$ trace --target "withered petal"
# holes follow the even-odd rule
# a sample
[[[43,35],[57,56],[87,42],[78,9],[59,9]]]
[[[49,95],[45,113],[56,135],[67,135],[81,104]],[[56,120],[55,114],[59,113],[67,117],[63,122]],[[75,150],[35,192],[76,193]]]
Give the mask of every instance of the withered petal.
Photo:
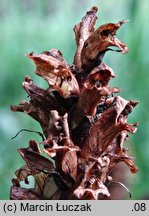
[[[84,43],[87,39],[94,31],[95,21],[96,23],[97,18],[96,14],[98,10],[98,8],[96,7],[92,7],[90,11],[87,12],[85,18],[84,16],[82,20],[79,24],[75,25],[74,29],[73,29],[75,33],[76,41],[77,45],[77,49],[75,54],[73,63],[79,68],[81,68],[81,52],[84,45]]]
[[[26,54],[26,56],[30,58],[35,63],[36,67],[36,74],[43,77],[48,83],[51,86],[56,90],[65,98],[66,98],[72,95],[78,95],[79,93],[79,87],[77,81],[75,77],[72,73],[69,67],[66,62],[62,57],[62,53],[61,55],[60,52],[54,49],[50,50],[52,51],[47,51],[43,53],[38,55],[34,55],[34,53]]]
[[[128,51],[128,49],[126,45],[116,38],[115,37],[116,31],[121,27],[123,23],[126,23],[126,21],[120,21],[120,22],[116,24],[112,23],[109,23],[101,26],[93,32],[85,42],[82,50],[81,55],[82,68],[86,70],[87,70],[87,68],[90,68],[91,71],[90,65],[93,65],[94,67],[100,65],[101,62],[100,55],[102,55],[108,50],[110,46],[115,46],[119,48],[120,49],[119,51],[123,53],[127,53]],[[92,63],[95,62],[95,64]],[[99,62],[98,60],[99,57]]]

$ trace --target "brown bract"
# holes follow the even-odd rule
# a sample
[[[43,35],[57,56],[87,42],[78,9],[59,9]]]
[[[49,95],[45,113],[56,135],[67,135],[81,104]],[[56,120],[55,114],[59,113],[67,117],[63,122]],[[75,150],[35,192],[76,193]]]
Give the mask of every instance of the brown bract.
[[[115,93],[119,93],[120,88],[116,87],[110,87],[110,80],[115,77],[114,71],[102,61],[106,51],[111,50],[111,46],[118,47],[118,52],[125,53],[128,51],[127,46],[115,37],[117,30],[127,21],[121,21],[116,24],[112,23],[106,24],[101,26],[95,30],[97,8],[93,7],[74,28],[77,46],[73,64],[69,66],[62,56],[61,52],[55,49],[50,50],[38,55],[31,53],[26,55],[36,64],[36,74],[40,76],[50,84],[47,90],[35,85],[32,79],[27,75],[22,85],[29,97],[29,101],[21,101],[19,105],[10,107],[13,112],[23,112],[39,122],[43,134],[37,132],[43,138],[39,144],[34,140],[29,141],[29,147],[17,149],[19,153],[24,160],[25,164],[15,172],[16,178],[12,179],[12,185],[10,193],[10,199],[90,199],[94,200],[101,199],[112,199],[109,189],[109,185],[116,180],[110,175],[113,169],[118,163],[122,162],[128,165],[131,173],[135,173],[139,170],[133,163],[133,158],[127,154],[124,144],[130,134],[136,133],[138,123],[131,124],[127,123],[128,117],[138,103],[137,101],[126,100],[119,96],[115,96]],[[33,177],[35,181],[34,187],[30,189],[22,188],[20,182],[23,181],[29,185],[29,176]],[[42,151],[40,150],[42,145]]]

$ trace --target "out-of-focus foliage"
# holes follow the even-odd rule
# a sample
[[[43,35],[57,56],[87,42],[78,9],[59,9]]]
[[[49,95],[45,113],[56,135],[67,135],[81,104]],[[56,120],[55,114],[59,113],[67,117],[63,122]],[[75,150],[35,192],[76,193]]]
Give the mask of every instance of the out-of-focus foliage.
[[[133,195],[133,199],[141,199],[149,195],[149,165],[148,161],[149,153],[148,133],[149,129],[149,98],[148,94],[149,74],[148,76],[149,60],[148,55],[149,45],[148,40],[149,36],[148,23],[149,17],[148,12],[149,4],[148,0],[141,1],[137,0],[106,1],[98,0],[38,0],[16,0],[12,1],[6,0],[0,0],[0,61],[0,72],[1,76],[0,81],[0,91],[1,95],[0,100],[0,199],[9,199],[9,190],[15,170],[24,163],[17,152],[17,148],[27,146],[30,139],[35,139],[40,142],[40,137],[31,133],[25,132],[19,135],[15,140],[10,140],[20,129],[25,128],[41,131],[39,125],[30,118],[20,113],[12,113],[9,108],[10,104],[16,104],[23,99],[27,99],[27,96],[21,86],[21,84],[26,74],[30,75],[39,86],[46,86],[45,82],[34,74],[35,67],[23,54],[35,51],[35,53],[40,53],[44,50],[49,50],[52,48],[60,49],[68,62],[72,63],[72,57],[75,51],[75,45],[73,29],[74,25],[79,22],[82,17],[92,6],[96,5],[99,9],[99,18],[98,25],[108,22],[116,22],[120,20],[127,19],[131,20],[118,33],[120,39],[126,43],[130,49],[127,55],[122,55],[114,53],[108,53],[104,60],[107,64],[113,68],[117,76],[113,82],[113,86],[118,86],[122,88],[121,95],[127,99],[139,100],[140,104],[131,115],[130,122],[139,121],[138,131],[135,135],[131,137],[129,144],[136,158],[136,162],[139,168],[139,173],[130,178],[130,189]]]

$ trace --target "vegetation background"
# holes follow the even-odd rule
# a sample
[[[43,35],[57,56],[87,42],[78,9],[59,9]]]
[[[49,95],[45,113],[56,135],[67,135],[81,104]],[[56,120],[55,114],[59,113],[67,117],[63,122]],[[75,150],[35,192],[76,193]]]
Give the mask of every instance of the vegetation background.
[[[46,86],[45,82],[34,74],[35,68],[33,63],[23,55],[33,51],[37,53],[54,48],[61,50],[67,61],[71,64],[75,50],[75,42],[73,30],[74,25],[79,22],[84,15],[92,6],[96,5],[99,9],[97,26],[107,22],[117,22],[124,19],[131,20],[118,33],[118,37],[127,44],[130,49],[128,55],[123,55],[111,52],[107,54],[104,60],[107,64],[113,68],[116,74],[116,78],[112,82],[111,86],[119,86],[122,90],[121,95],[127,99],[139,100],[140,104],[135,109],[129,119],[130,124],[138,120],[139,124],[137,134],[131,136],[126,146],[131,147],[131,154],[136,157],[135,161],[140,170],[137,175],[128,175],[129,182],[128,186],[133,196],[132,199],[148,199],[149,197],[149,116],[149,57],[148,53],[149,47],[149,29],[148,25],[149,17],[149,0],[123,0],[119,1],[115,0],[110,1],[106,0],[20,0],[0,0],[0,95],[0,199],[9,199],[9,191],[11,184],[11,180],[14,176],[14,172],[24,163],[17,151],[18,148],[27,146],[30,139],[40,140],[38,136],[34,134],[25,132],[20,134],[16,139],[10,140],[20,129],[25,128],[32,129],[40,131],[39,124],[26,115],[21,113],[12,113],[9,108],[11,104],[18,104],[20,100],[27,99],[27,95],[21,86],[21,84],[27,74],[40,86]]]

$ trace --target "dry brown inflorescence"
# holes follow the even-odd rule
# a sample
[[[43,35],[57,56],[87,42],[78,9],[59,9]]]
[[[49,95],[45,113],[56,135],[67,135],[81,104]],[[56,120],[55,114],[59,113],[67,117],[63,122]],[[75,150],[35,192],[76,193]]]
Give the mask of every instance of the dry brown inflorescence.
[[[132,157],[127,155],[127,149],[122,146],[128,137],[128,133],[135,133],[137,124],[127,124],[128,115],[132,112],[138,101],[126,100],[119,96],[113,95],[121,90],[117,87],[110,87],[109,84],[110,79],[115,77],[113,70],[103,62],[103,58],[106,52],[116,47],[114,51],[124,53],[129,52],[127,46],[115,37],[117,31],[126,21],[121,21],[117,23],[109,23],[101,26],[95,30],[97,7],[93,7],[88,11],[79,24],[75,25],[74,29],[77,47],[72,66],[67,64],[60,51],[55,49],[50,50],[38,55],[31,53],[26,55],[36,64],[36,74],[40,76],[47,81],[49,85],[49,89],[44,89],[35,85],[30,77],[26,76],[22,86],[30,97],[30,101],[22,101],[18,106],[11,106],[11,110],[15,112],[23,112],[30,116],[39,122],[43,132],[42,136],[42,140],[39,144],[34,140],[30,140],[28,148],[20,148],[18,151],[24,160],[26,164],[16,171],[16,179],[12,179],[12,185],[10,193],[10,199],[92,199],[90,200],[105,199],[111,196],[107,186],[113,181],[111,172],[117,163],[121,162],[126,163],[132,173],[136,173],[137,169],[132,161]],[[31,189],[22,188],[20,185],[21,180],[28,184],[28,176],[33,176],[35,181],[35,186]],[[40,146],[44,146],[41,154]],[[45,158],[44,154],[48,155]]]

